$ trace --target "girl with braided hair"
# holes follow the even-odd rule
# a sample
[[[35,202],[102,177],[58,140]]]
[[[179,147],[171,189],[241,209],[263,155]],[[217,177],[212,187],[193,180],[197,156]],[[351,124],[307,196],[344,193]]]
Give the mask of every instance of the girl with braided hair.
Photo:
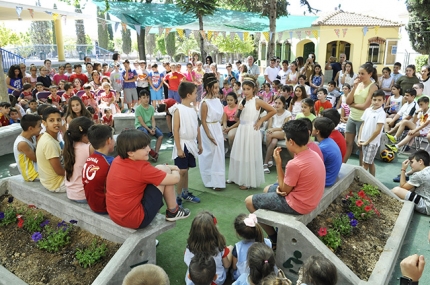
[[[219,190],[221,188],[225,188],[225,163],[224,142],[224,138],[221,125],[223,114],[223,105],[218,97],[219,89],[218,79],[212,73],[204,74],[203,81],[206,92],[206,95],[202,101],[199,111],[199,117],[201,121],[200,129],[203,151],[199,156],[199,168],[202,180],[206,187],[211,187],[215,190]]]

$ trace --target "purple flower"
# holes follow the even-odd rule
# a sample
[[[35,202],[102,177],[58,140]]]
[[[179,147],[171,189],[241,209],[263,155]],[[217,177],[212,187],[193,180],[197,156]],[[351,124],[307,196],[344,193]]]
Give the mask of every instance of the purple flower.
[[[354,214],[351,212],[350,212],[346,215],[348,215],[349,219],[354,219]]]
[[[69,222],[72,224],[76,224],[79,223],[75,220],[70,220]]]
[[[37,242],[43,238],[42,234],[40,232],[36,232],[34,233],[33,233],[32,237],[31,237],[34,242]]]
[[[12,203],[14,201],[14,197],[12,196],[8,198],[8,203]]]
[[[45,220],[40,224],[40,228],[41,226],[42,228],[47,225],[48,225],[50,221],[49,220]]]
[[[0,212],[0,220],[4,219],[4,212]]]
[[[56,225],[58,226],[56,227],[66,227],[67,225],[67,224],[64,220],[62,221]]]
[[[350,220],[350,224],[352,227],[356,227],[358,225],[358,221],[354,219],[352,219]]]

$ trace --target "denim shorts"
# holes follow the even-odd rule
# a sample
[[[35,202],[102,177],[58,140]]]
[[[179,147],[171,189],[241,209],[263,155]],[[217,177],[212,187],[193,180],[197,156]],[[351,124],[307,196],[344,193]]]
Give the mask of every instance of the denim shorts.
[[[154,136],[157,138],[162,137],[163,135],[163,134],[159,128],[157,127],[155,127],[155,132]],[[150,136],[151,136],[151,135],[147,129],[143,127],[138,127],[137,129],[144,132]]]

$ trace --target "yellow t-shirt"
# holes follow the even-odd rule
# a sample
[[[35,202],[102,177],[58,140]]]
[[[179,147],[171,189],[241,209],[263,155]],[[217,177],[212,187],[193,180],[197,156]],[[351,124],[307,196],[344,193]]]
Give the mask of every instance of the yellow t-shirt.
[[[375,83],[371,83],[365,88],[363,88],[363,84],[361,82],[354,93],[354,103],[357,104],[361,104],[365,102],[367,98],[368,95],[371,96],[373,95],[369,95],[369,90],[371,86]],[[362,119],[361,118],[365,110],[359,110],[353,107],[350,107],[350,113],[349,117],[355,121],[362,121]]]
[[[40,181],[43,186],[48,190],[53,191],[59,188],[63,182],[66,176],[61,176],[57,175],[50,163],[49,159],[55,158],[57,157],[61,159],[61,149],[58,141],[49,134],[45,132],[41,137],[37,145],[36,152],[37,162]]]

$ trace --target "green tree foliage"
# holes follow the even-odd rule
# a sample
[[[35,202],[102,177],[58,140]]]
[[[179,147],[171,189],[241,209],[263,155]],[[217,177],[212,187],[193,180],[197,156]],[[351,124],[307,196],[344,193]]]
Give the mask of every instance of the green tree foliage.
[[[52,26],[51,21],[34,21],[31,23],[30,30],[31,42],[35,45],[52,45],[53,43],[52,32]],[[52,47],[48,46],[40,49],[40,51],[44,51],[46,53],[50,52]]]
[[[166,53],[171,57],[173,57],[176,51],[176,33],[172,32],[165,37],[165,41]]]
[[[146,50],[148,54],[153,55],[155,54],[156,42],[155,34],[148,34],[148,36],[146,38],[146,46],[147,50]]]
[[[203,23],[203,16],[208,15],[212,15],[215,11],[218,5],[218,0],[178,0],[176,3],[181,9],[182,12],[187,13],[191,13],[195,15],[199,22],[199,30],[204,30]],[[201,58],[206,58],[206,53],[204,49],[204,39],[200,34],[199,47],[200,45]]]
[[[124,31],[123,27],[121,31],[122,39],[122,47],[123,53],[128,54],[126,55],[130,54],[131,50],[131,34],[129,29],[125,29]]]
[[[409,14],[409,21],[407,27],[408,32],[412,47],[416,51],[423,54],[430,54],[430,24],[429,20],[430,16],[430,0],[407,0],[406,4]]]
[[[214,41],[213,39],[213,44],[214,44],[218,47],[220,52],[226,53],[243,54],[248,54],[254,50],[254,46],[251,37],[249,37],[247,41],[243,40],[242,40],[236,35],[233,41],[230,37],[226,37],[218,36]]]
[[[156,36],[156,47],[155,51],[156,53],[160,52],[162,55],[166,55],[166,46],[164,34],[160,35],[162,36]]]
[[[107,28],[109,26],[111,26],[110,23],[106,23],[105,27],[100,23],[98,23],[98,44],[101,48],[106,49],[108,49],[109,39],[109,32]],[[102,19],[105,18],[105,14],[97,7],[97,17]]]
[[[16,45],[20,43],[20,34],[18,34],[13,31],[5,26],[3,22],[0,26],[0,46],[3,47],[7,46],[8,45]]]

